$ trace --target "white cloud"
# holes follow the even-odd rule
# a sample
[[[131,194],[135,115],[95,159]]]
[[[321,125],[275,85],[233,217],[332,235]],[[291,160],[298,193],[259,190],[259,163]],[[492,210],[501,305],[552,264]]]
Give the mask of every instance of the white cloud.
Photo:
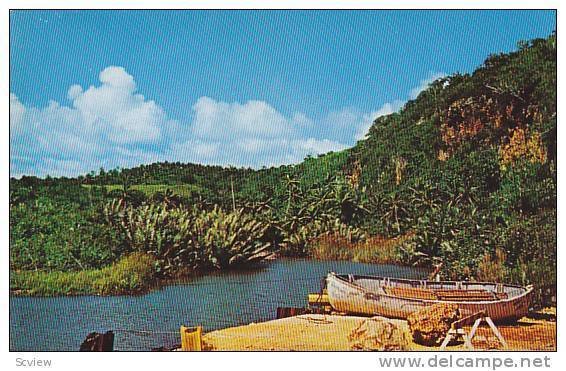
[[[10,107],[9,114],[11,134],[18,134],[22,130],[23,122],[23,117],[25,113],[25,106],[21,103],[16,95],[10,92]]]
[[[358,140],[364,139],[368,133],[369,129],[373,124],[374,121],[379,117],[391,114],[397,111],[402,108],[405,102],[403,101],[397,100],[392,102],[388,102],[382,105],[379,109],[368,114],[363,115],[360,124],[356,133],[354,137]]]
[[[103,84],[114,87],[126,90],[131,92],[135,91],[136,85],[134,80],[132,76],[127,73],[123,67],[111,66],[104,69],[99,75],[99,79]]]
[[[347,107],[334,111],[330,112],[320,120],[312,128],[313,136],[352,145],[358,140],[363,139],[375,119],[380,116],[392,113],[402,107],[405,102],[399,101],[395,101],[390,103],[386,103],[379,109],[368,112],[362,111],[353,107]]]
[[[68,90],[68,97],[70,100],[74,100],[78,97],[83,93],[83,90],[81,86],[76,84],[74,85],[72,85]]]
[[[410,99],[416,99],[421,92],[427,89],[430,84],[431,83],[438,79],[446,76],[446,74],[442,72],[431,72],[428,77],[420,81],[419,85],[415,87],[410,91],[409,95]]]
[[[356,109],[351,107],[347,107],[336,111],[332,111],[327,114],[314,129],[322,133],[323,138],[334,140],[346,139],[349,143],[353,137],[353,134],[357,129],[360,124],[361,117],[363,113]]]
[[[265,139],[247,139],[240,141],[220,141],[207,143],[191,140],[181,143],[175,143],[162,158],[170,161],[193,162],[205,164],[218,164],[245,167],[277,166],[283,164],[290,164],[299,162],[307,156],[345,149],[346,145],[328,140],[320,140],[313,138],[301,138],[297,139],[281,138],[267,138]]]
[[[361,121],[355,136],[356,140],[364,139],[373,123],[378,117],[388,115],[398,111],[403,107],[406,101],[402,100],[395,100],[395,101],[384,103],[379,109],[368,114],[363,114]],[[431,72],[427,78],[423,79],[419,82],[419,85],[411,89],[409,93],[409,99],[416,99],[421,92],[428,88],[431,83],[438,79],[446,76],[446,74],[441,72]]]
[[[375,118],[397,111],[405,103],[401,100],[386,103],[376,110],[364,112],[352,107],[335,110],[319,118],[312,118],[300,112],[284,114],[265,101],[253,100],[245,102],[224,102],[205,96],[198,98],[192,106],[192,118],[184,123],[170,119],[160,105],[138,93],[135,80],[123,67],[109,66],[99,74],[99,84],[84,88],[76,84],[69,87],[67,94],[70,104],[66,106],[53,101],[43,108],[25,106],[15,94],[10,94],[11,157],[12,175],[32,174],[36,175],[73,176],[101,168],[130,167],[139,164],[165,160],[209,164],[260,167],[300,162],[306,156],[341,150],[354,144],[355,140],[365,137]],[[429,79],[421,81],[421,85],[410,91],[412,95],[435,78],[442,74],[433,74]]]
[[[243,103],[218,101],[206,96],[200,98],[192,105],[193,115],[191,122],[183,124],[170,119],[159,105],[136,92],[135,80],[124,68],[111,66],[103,70],[99,76],[100,84],[83,89],[80,85],[71,85],[66,93],[71,105],[65,106],[53,101],[43,108],[25,107],[14,93],[10,95],[10,109],[12,175],[32,174],[39,175],[71,176],[96,170],[100,167],[109,168],[133,166],[138,164],[165,160],[254,167],[277,165],[298,162],[306,156],[343,149],[347,146],[339,141],[317,136],[310,136],[308,131],[315,127],[314,121],[299,111],[288,117],[266,102],[254,100]]]
[[[187,140],[172,145],[167,157],[181,161],[255,167],[286,164],[298,162],[308,155],[314,155],[346,148],[345,144],[324,138],[316,138],[308,135],[315,122],[302,113],[286,116],[264,101],[250,101],[243,103],[230,103],[218,101],[208,97],[200,97],[193,106],[194,117],[188,127],[191,134]]]
[[[14,93],[10,95],[11,154],[17,155],[14,165],[17,170],[18,162],[27,162],[26,169],[31,166],[38,175],[52,174],[57,175],[74,175],[96,169],[100,166],[114,166],[122,165],[123,158],[118,158],[119,150],[125,148],[151,145],[157,147],[164,144],[162,133],[175,123],[168,119],[163,109],[154,102],[137,93],[134,78],[121,67],[110,67],[103,70],[99,75],[100,85],[92,86],[85,90],[79,85],[72,85],[68,90],[68,97],[71,101],[71,106],[63,106],[51,100],[45,108],[25,107]]]
[[[195,114],[191,127],[192,132],[197,138],[212,139],[234,138],[234,136],[241,138],[271,138],[292,135],[295,130],[289,119],[285,117],[274,108],[265,102],[261,101],[252,100],[242,104],[237,102],[233,103],[220,102],[208,97],[200,97],[192,107]]]
[[[298,129],[303,129],[308,128],[308,127],[313,125],[313,121],[304,114],[300,112],[295,112],[292,117],[292,122],[297,125]]]
[[[81,117],[81,123],[85,130],[95,130],[105,134],[110,141],[116,143],[127,143],[154,142],[160,139],[162,126],[166,123],[166,115],[162,108],[153,101],[146,100],[143,95],[135,93],[136,87],[134,79],[121,67],[112,66],[103,70],[99,76],[102,86],[90,86],[84,93],[79,85],[74,85],[68,90],[68,95],[72,100],[72,105]]]
[[[290,144],[301,152],[305,151],[307,155],[308,154],[312,155],[334,151],[339,151],[344,149],[348,147],[348,146],[338,142],[326,139],[319,140],[312,138],[307,138],[309,139],[296,141]]]

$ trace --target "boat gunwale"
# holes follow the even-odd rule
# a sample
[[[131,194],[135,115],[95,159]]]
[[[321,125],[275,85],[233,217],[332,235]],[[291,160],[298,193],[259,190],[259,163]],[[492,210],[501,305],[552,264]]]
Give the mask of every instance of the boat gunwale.
[[[480,305],[504,303],[515,301],[532,293],[533,289],[534,289],[532,285],[525,286],[503,284],[504,286],[523,289],[525,291],[519,295],[505,299],[499,299],[487,301],[457,301],[435,300],[402,297],[385,293],[377,293],[366,289],[361,286],[346,280],[343,276],[349,277],[343,274],[340,275],[333,272],[330,272],[327,277],[331,276],[337,279],[340,283],[344,284],[364,293],[369,293],[375,295],[383,296],[400,300],[405,300],[423,303],[463,304],[470,305]],[[351,275],[354,277],[389,279],[390,281],[419,282],[426,281],[424,282],[445,283],[455,283],[459,281],[440,281],[418,280],[398,278],[391,278],[378,276],[364,275]],[[497,284],[492,282],[473,282],[479,284]]]

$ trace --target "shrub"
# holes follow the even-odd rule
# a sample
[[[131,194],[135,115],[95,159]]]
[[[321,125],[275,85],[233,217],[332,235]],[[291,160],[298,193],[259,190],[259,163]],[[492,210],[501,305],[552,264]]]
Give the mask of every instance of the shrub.
[[[531,284],[535,285],[535,304],[551,304],[556,293],[556,275],[557,253],[556,248],[557,244],[556,235],[556,209],[550,209],[531,216],[521,216],[517,217],[499,231],[501,247],[505,249],[507,257],[506,265],[509,269],[508,280],[521,285]]]
[[[527,161],[521,161],[514,164],[504,172],[500,188],[494,196],[495,202],[495,207],[499,209],[504,214],[510,215],[509,211],[525,214],[533,214],[544,208],[555,208],[557,191],[556,182],[551,175],[549,164],[532,163]]]
[[[228,213],[217,207],[210,211],[183,208],[185,207],[163,204],[146,204],[139,207],[126,206],[119,200],[114,200],[106,206],[105,213],[108,224],[114,227],[124,239],[127,251],[136,251],[150,253],[158,259],[158,270],[161,274],[170,275],[180,271],[219,269],[259,262],[271,256],[270,245],[265,235],[269,225],[240,210]]]
[[[32,203],[20,203],[10,207],[10,267],[16,269],[37,269],[70,270],[99,268],[112,262],[117,256],[113,248],[120,245],[119,239],[112,229],[100,223],[95,212],[91,209],[83,210],[75,203],[56,203],[45,197],[40,197]]]

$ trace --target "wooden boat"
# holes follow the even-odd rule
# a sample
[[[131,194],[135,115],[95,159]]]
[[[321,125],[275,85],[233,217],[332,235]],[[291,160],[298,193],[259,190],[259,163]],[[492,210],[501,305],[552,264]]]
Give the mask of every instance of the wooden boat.
[[[391,278],[366,275],[342,275],[330,272],[325,280],[329,302],[335,310],[343,312],[406,319],[409,314],[427,306],[439,303],[452,303],[457,304],[462,316],[471,315],[482,310],[496,322],[512,322],[524,316],[528,313],[533,286],[524,287],[497,283],[482,282],[428,281]]]

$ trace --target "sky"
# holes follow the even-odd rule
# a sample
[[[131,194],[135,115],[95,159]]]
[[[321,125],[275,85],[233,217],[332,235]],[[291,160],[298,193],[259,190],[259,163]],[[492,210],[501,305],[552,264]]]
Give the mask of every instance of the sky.
[[[10,16],[10,176],[73,176],[103,169],[124,168],[157,161],[190,162],[258,168],[300,162],[304,157],[348,148],[363,138],[375,118],[399,110],[407,100],[413,99],[434,79],[451,74],[472,72],[491,54],[515,50],[518,41],[547,36],[556,29],[555,11],[148,11],[53,11],[11,10]]]

